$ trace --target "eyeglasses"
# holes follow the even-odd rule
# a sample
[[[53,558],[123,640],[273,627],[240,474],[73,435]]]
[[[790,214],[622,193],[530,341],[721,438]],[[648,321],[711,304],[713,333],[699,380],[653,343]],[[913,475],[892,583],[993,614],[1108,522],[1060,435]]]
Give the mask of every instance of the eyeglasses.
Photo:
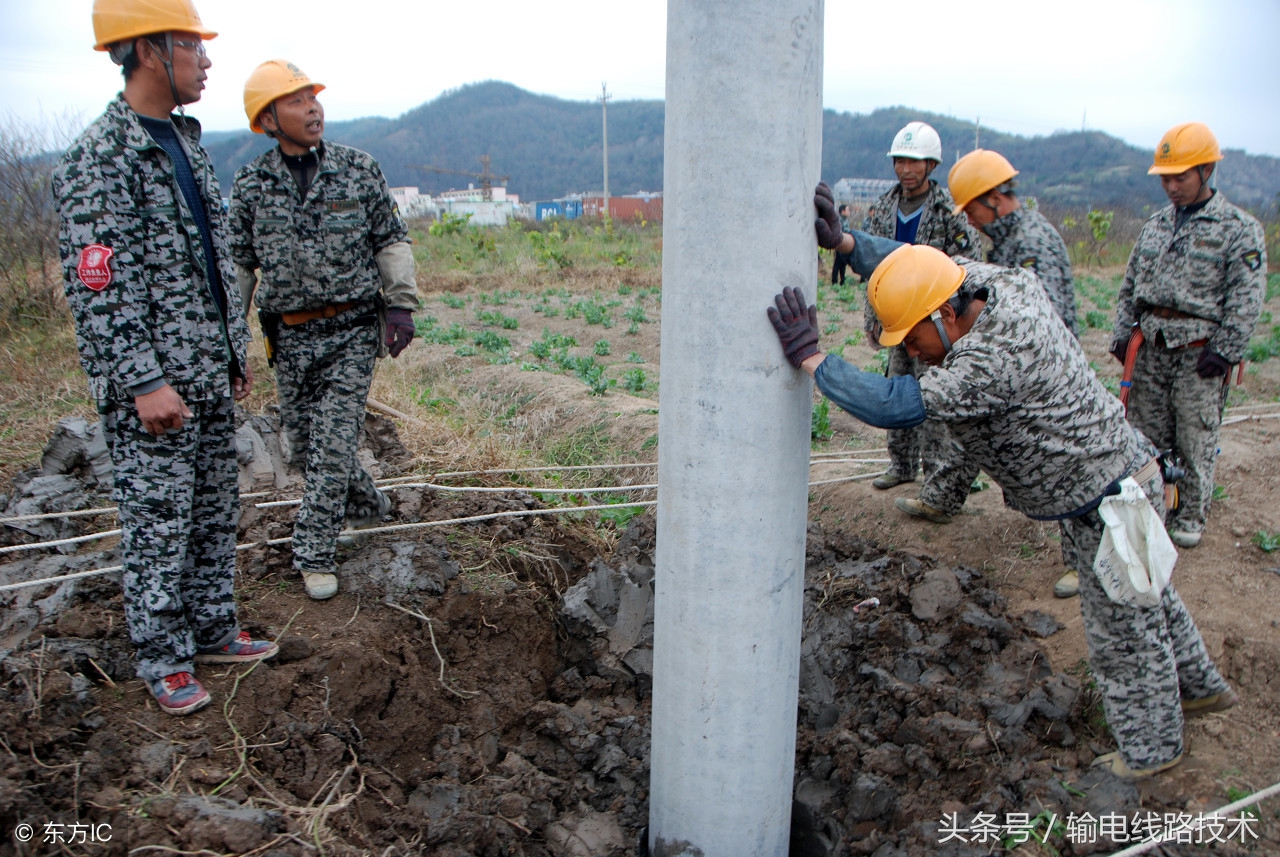
[[[181,40],[173,39],[171,44],[176,47],[182,47],[193,51],[199,60],[207,58],[207,51],[202,41]]]

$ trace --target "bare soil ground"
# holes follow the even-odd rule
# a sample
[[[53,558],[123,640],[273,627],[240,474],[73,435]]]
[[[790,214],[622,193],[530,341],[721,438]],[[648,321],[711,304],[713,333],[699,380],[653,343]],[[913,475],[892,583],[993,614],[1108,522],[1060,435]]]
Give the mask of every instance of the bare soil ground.
[[[246,628],[281,640],[281,655],[251,670],[200,668],[215,704],[188,719],[163,716],[133,673],[117,584],[109,577],[1,596],[8,615],[33,617],[0,639],[0,854],[632,855],[647,817],[649,706],[647,675],[617,668],[604,641],[559,616],[563,593],[600,565],[638,575],[652,565],[653,519],[645,514],[623,532],[567,516],[525,517],[375,536],[343,553],[343,591],[331,602],[311,602],[290,572],[287,547],[243,551],[237,591]],[[891,506],[913,486],[878,493],[864,480],[813,489],[795,781],[809,826],[792,853],[904,855],[1002,853],[997,841],[943,842],[942,819],[1026,815],[1044,844],[1005,842],[1022,855],[1112,853],[1122,843],[1071,841],[1048,821],[1072,813],[1201,813],[1280,780],[1280,558],[1250,543],[1256,532],[1280,532],[1278,422],[1257,419],[1224,428],[1218,481],[1223,487],[1202,546],[1182,553],[1174,580],[1214,654],[1244,698],[1240,707],[1190,722],[1191,756],[1182,766],[1134,789],[1088,770],[1094,756],[1113,748],[1089,682],[1078,604],[1050,594],[1062,567],[1055,530],[1006,510],[995,486],[972,495],[963,516],[945,527],[908,518]],[[531,464],[656,460],[659,301],[655,271],[622,270],[551,277],[540,294],[504,292],[503,281],[439,277],[420,286],[437,331],[461,324],[468,337],[416,343],[401,360],[381,365],[373,396],[432,421],[432,428],[401,423],[410,457],[380,419],[369,424],[380,477],[451,469],[450,434],[529,449]],[[497,495],[399,489],[393,522],[445,519],[543,506],[537,487],[588,482],[524,475],[524,492]],[[1169,845],[1148,853],[1280,853],[1277,802],[1260,806],[1256,839],[1200,847]],[[595,397],[570,363],[529,353],[545,331],[577,340],[566,355],[594,358],[618,384]],[[833,413],[833,437],[815,451],[883,449],[883,434]],[[1280,393],[1280,361],[1257,365],[1233,405],[1273,404]],[[823,307],[824,341],[830,347],[861,331],[861,313],[828,294]],[[246,510],[241,542],[289,535],[289,510]],[[1103,374],[1116,374],[1101,330],[1083,340]],[[597,484],[644,483],[654,474],[644,470],[590,476]],[[851,342],[845,356],[866,366],[874,359],[866,345]],[[85,550],[85,567],[112,564],[112,554]],[[17,558],[5,556],[0,578],[18,574]],[[816,467],[815,480],[859,470]],[[512,485],[510,475],[458,481]],[[22,823],[35,830],[29,843],[15,836]],[[873,595],[879,608],[853,609]]]

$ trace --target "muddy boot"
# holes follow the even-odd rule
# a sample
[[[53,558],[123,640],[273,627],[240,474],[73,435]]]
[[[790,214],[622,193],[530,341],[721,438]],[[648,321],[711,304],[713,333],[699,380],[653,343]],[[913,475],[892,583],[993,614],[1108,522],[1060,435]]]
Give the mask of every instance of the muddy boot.
[[[1230,689],[1204,698],[1190,700],[1184,699],[1180,702],[1184,717],[1199,716],[1215,712],[1224,711],[1233,707],[1238,703],[1239,698],[1234,690]]]
[[[1170,769],[1180,764],[1183,758],[1181,753],[1172,760],[1149,768],[1137,769],[1132,769],[1127,766],[1117,751],[1101,755],[1094,759],[1091,767],[1097,767],[1109,771],[1117,778],[1128,781],[1141,780]]]
[[[334,596],[338,590],[338,580],[335,574],[331,573],[301,571],[306,591],[309,597],[315,600],[326,600]]]
[[[898,485],[914,481],[913,477],[903,477],[890,470],[875,478],[871,483],[874,488],[884,490],[894,487]]]
[[[1077,571],[1071,570],[1064,574],[1054,585],[1053,590],[1055,597],[1060,598],[1068,598],[1077,596],[1079,593],[1079,577]]]
[[[1194,548],[1200,543],[1203,533],[1180,530],[1172,530],[1169,534],[1171,539],[1175,545],[1184,548]]]
[[[900,510],[914,517],[920,517],[935,523],[946,524],[952,522],[952,516],[917,499],[899,497],[895,501],[895,506]]]

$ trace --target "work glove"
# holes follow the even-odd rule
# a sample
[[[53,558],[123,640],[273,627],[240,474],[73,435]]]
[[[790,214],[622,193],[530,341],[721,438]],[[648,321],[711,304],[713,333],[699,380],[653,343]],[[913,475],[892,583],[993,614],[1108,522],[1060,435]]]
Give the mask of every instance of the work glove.
[[[415,329],[411,312],[405,309],[391,308],[386,311],[386,346],[391,357],[396,358],[410,343],[414,339]]]
[[[1109,352],[1123,365],[1125,363],[1128,347],[1131,340],[1131,335],[1124,337],[1116,342]]]
[[[836,209],[833,192],[825,182],[820,182],[815,189],[814,204],[819,216],[815,221],[815,228],[818,246],[827,249],[836,249],[843,240],[843,229]]]
[[[768,307],[767,314],[777,334],[787,359],[794,368],[799,369],[804,360],[818,352],[817,305],[806,307],[804,296],[799,288],[785,287],[782,293],[775,296],[776,307]]]
[[[1232,364],[1225,358],[1213,351],[1207,344],[1201,352],[1196,365],[1196,372],[1202,378],[1212,378],[1226,376],[1230,371]]]

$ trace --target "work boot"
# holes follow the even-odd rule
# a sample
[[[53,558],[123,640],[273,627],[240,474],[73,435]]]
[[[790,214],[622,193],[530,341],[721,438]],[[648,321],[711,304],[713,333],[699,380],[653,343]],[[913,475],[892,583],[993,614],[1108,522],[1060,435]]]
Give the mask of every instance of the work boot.
[[[1232,688],[1220,693],[1203,698],[1190,700],[1184,698],[1180,704],[1185,717],[1193,717],[1215,712],[1224,711],[1235,706],[1239,700],[1238,694]]]
[[[170,715],[181,716],[196,712],[210,703],[210,696],[200,683],[190,672],[182,671],[157,679],[146,681],[148,688],[155,698],[161,710]]]
[[[944,524],[952,522],[952,516],[917,499],[898,497],[895,501],[895,506],[900,510],[912,516],[926,519],[935,523]]]
[[[198,652],[194,657],[194,662],[202,664],[237,663],[247,663],[266,659],[274,656],[279,650],[275,643],[268,641],[254,641],[247,632],[241,631],[233,641],[225,646],[213,650]]]
[[[1079,577],[1077,571],[1071,570],[1064,574],[1055,584],[1053,590],[1053,594],[1058,598],[1068,598],[1077,596],[1079,593]]]
[[[307,595],[315,600],[326,600],[334,596],[338,589],[338,579],[334,573],[301,571]]]
[[[1094,759],[1092,766],[1102,768],[1109,771],[1117,778],[1128,781],[1132,781],[1144,779],[1170,769],[1181,763],[1184,754],[1180,753],[1173,760],[1149,768],[1137,769],[1132,769],[1127,766],[1118,751],[1101,755]]]
[[[1169,535],[1174,544],[1180,547],[1187,548],[1194,548],[1200,543],[1203,533],[1180,530],[1172,530]]]
[[[905,483],[914,481],[914,477],[902,477],[890,470],[882,474],[874,479],[871,484],[875,489],[885,490]]]

